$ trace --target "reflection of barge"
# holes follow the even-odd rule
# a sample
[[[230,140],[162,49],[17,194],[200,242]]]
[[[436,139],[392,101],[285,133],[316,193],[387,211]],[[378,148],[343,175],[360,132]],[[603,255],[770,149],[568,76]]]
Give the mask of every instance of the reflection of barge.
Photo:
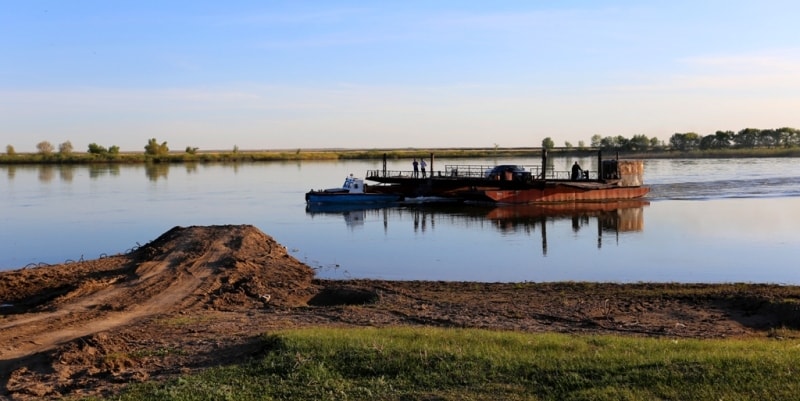
[[[646,201],[637,199],[610,202],[592,202],[565,204],[546,204],[508,205],[495,208],[487,214],[486,218],[494,222],[500,231],[515,231],[520,228],[528,230],[534,227],[540,227],[542,252],[545,256],[548,251],[548,237],[547,232],[548,222],[559,220],[571,220],[572,230],[578,232],[588,225],[591,219],[595,219],[597,223],[597,247],[602,248],[605,233],[610,233],[618,238],[621,233],[636,233],[644,230],[644,208],[650,204]]]
[[[643,230],[643,208],[649,205],[647,201],[639,199],[633,199],[598,203],[599,202],[545,204],[509,205],[494,208],[486,215],[486,219],[503,222],[528,221],[545,218],[555,219],[560,218],[597,217],[601,227],[617,232],[635,232]]]
[[[650,203],[642,198],[622,201],[494,205],[483,203],[426,202],[418,203],[404,203],[391,207],[383,207],[379,205],[307,205],[306,212],[310,215],[339,215],[343,217],[347,227],[363,226],[369,217],[383,225],[386,231],[390,228],[390,221],[413,220],[414,231],[420,230],[424,233],[428,229],[433,230],[440,221],[459,221],[457,224],[469,229],[474,223],[483,227],[487,221],[496,229],[504,233],[522,232],[529,233],[537,230],[541,232],[542,250],[543,254],[547,254],[548,246],[548,227],[569,221],[575,233],[587,228],[595,221],[597,232],[596,239],[598,248],[602,247],[603,242],[609,233],[617,237],[624,234],[634,234],[644,231],[644,210]]]
[[[497,166],[446,166],[443,171],[432,170],[427,177],[419,177],[415,172],[387,170],[385,157],[383,170],[369,170],[365,179],[383,184],[372,188],[375,190],[401,194],[408,198],[433,196],[446,198],[514,204],[574,202],[598,202],[641,198],[649,192],[649,188],[643,185],[643,161],[637,160],[603,159],[598,152],[598,171],[583,171],[578,180],[569,172],[555,171],[547,166],[547,152],[542,150],[542,165],[525,168],[525,166],[509,166],[504,170],[497,170]]]

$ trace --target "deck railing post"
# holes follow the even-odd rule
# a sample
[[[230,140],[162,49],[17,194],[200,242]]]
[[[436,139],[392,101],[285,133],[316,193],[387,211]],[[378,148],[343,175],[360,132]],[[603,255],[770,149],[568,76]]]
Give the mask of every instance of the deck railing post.
[[[547,160],[547,150],[546,148],[542,148],[542,170],[541,175],[543,180],[547,179],[546,178]]]
[[[603,171],[602,154],[602,150],[598,150],[598,180],[602,180],[603,178]]]

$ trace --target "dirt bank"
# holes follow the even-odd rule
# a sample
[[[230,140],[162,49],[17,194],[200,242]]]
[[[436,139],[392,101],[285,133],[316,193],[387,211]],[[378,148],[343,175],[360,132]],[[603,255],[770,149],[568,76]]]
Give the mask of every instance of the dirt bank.
[[[756,285],[597,284],[587,283],[516,284],[447,282],[335,281],[315,280],[313,270],[287,254],[285,248],[253,226],[176,227],[150,243],[130,253],[91,261],[0,272],[0,399],[34,399],[83,394],[109,394],[130,382],[160,379],[240,360],[259,353],[256,336],[274,329],[311,326],[378,326],[407,325],[481,328],[533,332],[604,333],[705,338],[716,337],[784,335],[800,325],[797,302],[800,297],[799,287]]]

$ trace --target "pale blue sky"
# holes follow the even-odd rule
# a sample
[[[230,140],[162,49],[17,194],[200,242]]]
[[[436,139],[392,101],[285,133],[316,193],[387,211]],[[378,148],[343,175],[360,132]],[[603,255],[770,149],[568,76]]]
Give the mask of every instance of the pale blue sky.
[[[644,134],[666,140],[674,133],[693,131],[705,135],[721,129],[800,127],[800,3],[793,1],[413,1],[391,2],[333,1],[163,1],[3,0],[0,21],[0,143],[13,145],[18,152],[34,151],[36,143],[46,139],[55,145],[70,140],[77,150],[85,150],[89,143],[120,146],[124,152],[141,150],[151,136],[179,151],[190,145],[205,149],[246,149],[539,146],[544,137],[552,137],[558,145],[603,136]]]

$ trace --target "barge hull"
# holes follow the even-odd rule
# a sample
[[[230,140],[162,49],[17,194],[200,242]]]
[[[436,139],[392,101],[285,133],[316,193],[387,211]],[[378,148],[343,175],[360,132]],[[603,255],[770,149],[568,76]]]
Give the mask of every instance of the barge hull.
[[[378,186],[373,186],[372,190],[377,192],[402,194],[407,198],[413,198],[427,196],[433,196],[453,199],[513,204],[541,203],[588,202],[598,202],[635,199],[643,197],[649,192],[649,187],[643,186],[620,186],[611,183],[558,181],[523,183],[507,182],[499,181],[488,186],[485,180],[478,182],[467,182],[461,181],[428,179],[412,180],[396,180],[392,185]]]
[[[584,188],[567,185],[555,185],[541,189],[531,188],[533,189],[511,190],[489,189],[481,191],[486,200],[498,203],[520,204],[527,203],[553,203],[576,202],[600,202],[641,198],[649,192],[649,187],[620,187],[598,188]]]

